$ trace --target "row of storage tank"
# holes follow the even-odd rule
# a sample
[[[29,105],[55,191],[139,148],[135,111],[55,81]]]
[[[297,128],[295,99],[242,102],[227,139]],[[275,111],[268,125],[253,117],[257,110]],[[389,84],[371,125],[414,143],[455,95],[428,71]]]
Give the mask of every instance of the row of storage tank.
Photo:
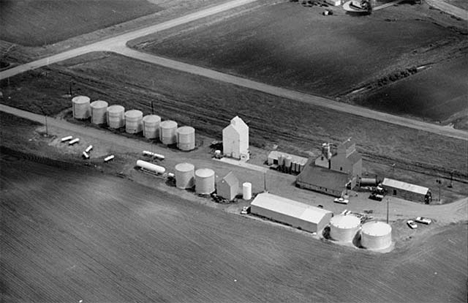
[[[214,170],[207,168],[200,168],[196,170],[194,165],[190,163],[180,163],[175,166],[175,173],[176,187],[180,189],[189,189],[195,187],[195,193],[200,194],[206,195],[214,193],[216,191],[216,187],[215,183],[216,181],[215,174]],[[252,196],[252,185],[248,181],[243,184],[243,199],[250,200]]]
[[[392,229],[390,225],[386,223],[377,221],[373,221],[365,223],[361,226],[361,220],[357,217],[353,215],[337,215],[330,219],[330,236],[333,240],[341,242],[354,242],[355,239],[360,236],[360,245],[365,248],[373,250],[378,250],[385,249],[391,246],[392,242]]]
[[[143,112],[138,110],[131,110],[125,111],[124,107],[120,105],[114,105],[108,106],[108,102],[100,100],[91,102],[90,98],[85,96],[77,96],[72,99],[73,118],[82,120],[91,118],[92,123],[98,125],[107,124],[109,128],[116,129],[124,127],[127,133],[134,134],[142,132],[145,138],[150,139],[159,139],[163,144],[168,145],[176,144],[179,149],[185,151],[189,151],[195,149],[195,128],[188,126],[178,127],[177,122],[171,120],[161,121],[161,117],[157,115],[149,115],[143,116]]]
[[[304,162],[294,161],[292,156],[288,155],[284,155],[280,154],[277,161],[278,165],[278,170],[287,173],[301,173],[304,168],[306,163]],[[274,164],[273,159],[268,158],[268,165],[271,165],[270,166]]]

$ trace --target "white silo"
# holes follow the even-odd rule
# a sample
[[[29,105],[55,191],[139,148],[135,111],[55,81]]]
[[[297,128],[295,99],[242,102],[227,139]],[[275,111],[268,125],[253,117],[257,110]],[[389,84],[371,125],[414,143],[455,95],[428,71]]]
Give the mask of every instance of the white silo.
[[[106,101],[98,100],[96,101],[95,101],[90,104],[91,110],[92,123],[95,124],[99,125],[107,123],[106,122],[106,116],[107,112],[108,104]]]
[[[368,249],[377,250],[388,248],[392,243],[392,229],[390,225],[386,223],[374,221],[363,224],[361,231],[361,246]]]
[[[143,134],[145,138],[150,139],[155,139],[159,137],[159,128],[161,120],[161,117],[156,115],[148,115],[143,118]]]
[[[138,110],[130,110],[126,112],[125,113],[125,122],[126,132],[131,134],[135,134],[141,132],[142,130],[143,125],[142,118],[143,120],[143,115],[142,111]]]
[[[250,200],[252,197],[252,184],[250,182],[247,182],[243,183],[243,199],[246,200]]]
[[[332,239],[337,241],[344,242],[352,242],[358,231],[360,226],[360,219],[355,216],[351,215],[338,215],[331,218],[330,223],[330,235]]]
[[[180,150],[187,151],[193,150],[195,147],[195,130],[193,127],[187,126],[182,126],[184,127],[179,127],[177,130],[177,145]]]
[[[123,106],[117,105],[112,105],[107,108],[107,122],[109,127],[115,129],[121,128],[125,125],[125,121],[124,117],[125,109]]]
[[[195,189],[197,194],[210,194],[214,192],[215,190],[215,173],[212,169],[203,168],[195,171]]]
[[[167,120],[160,123],[160,139],[163,144],[168,145],[177,143],[177,122],[171,120]]]
[[[87,119],[90,117],[91,113],[90,102],[90,98],[86,96],[77,96],[72,99],[72,103],[73,117],[76,119]]]
[[[187,163],[180,163],[175,166],[175,171],[176,187],[183,189],[193,188],[195,182],[194,173],[195,167],[193,164]]]

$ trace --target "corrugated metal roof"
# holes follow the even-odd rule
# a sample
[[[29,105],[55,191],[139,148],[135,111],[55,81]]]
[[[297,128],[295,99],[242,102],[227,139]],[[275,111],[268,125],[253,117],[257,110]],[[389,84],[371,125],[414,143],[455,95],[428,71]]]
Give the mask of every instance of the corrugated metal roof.
[[[327,210],[316,207],[292,200],[275,195],[267,193],[258,194],[251,204],[275,212],[284,214],[288,216],[299,218],[302,220],[310,222],[317,224],[322,220],[324,216],[332,212]]]
[[[381,185],[398,189],[416,193],[424,195],[426,195],[429,190],[430,189],[422,186],[415,185],[400,181],[386,178],[385,177]]]
[[[351,177],[347,173],[341,172],[333,171],[327,168],[320,167],[315,165],[313,161],[310,161],[305,167],[303,171],[299,175],[296,181],[334,190],[344,190],[346,184],[350,181]]]

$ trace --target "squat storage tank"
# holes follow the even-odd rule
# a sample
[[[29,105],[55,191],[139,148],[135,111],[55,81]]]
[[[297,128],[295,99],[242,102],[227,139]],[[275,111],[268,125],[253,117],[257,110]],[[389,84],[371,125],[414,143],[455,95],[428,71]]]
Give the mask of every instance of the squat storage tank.
[[[331,218],[330,223],[330,235],[332,239],[337,241],[344,242],[352,242],[358,231],[360,226],[360,219],[353,215],[338,215]]]
[[[142,123],[143,114],[141,111],[137,110],[130,110],[126,112],[125,113],[125,120],[126,132],[131,134],[135,134],[141,132],[143,124]]]
[[[365,248],[375,250],[384,249],[389,247],[392,243],[392,229],[390,225],[383,222],[379,222],[373,221],[375,222],[370,222],[366,223],[362,226],[361,233],[361,245]]]
[[[176,187],[180,188],[181,189],[185,189],[192,188],[194,185],[194,172],[195,168],[193,164],[187,163],[180,163],[175,166],[175,171]]]
[[[195,147],[195,130],[193,127],[187,126],[182,126],[184,127],[179,127],[177,130],[177,141],[178,147],[180,150],[187,151],[193,150]]]
[[[124,116],[125,110],[126,109],[122,106],[118,105],[112,105],[107,108],[107,119],[108,125],[110,128],[117,129],[123,127],[125,124]]]
[[[250,200],[252,197],[252,184],[250,182],[247,182],[243,183],[243,199],[246,200]]]
[[[89,118],[91,114],[90,103],[90,98],[86,96],[77,96],[72,99],[72,103],[73,117],[76,119],[80,119],[80,120]]]
[[[106,122],[106,116],[107,112],[108,104],[106,101],[98,100],[96,101],[95,101],[90,104],[91,110],[92,123],[95,124],[99,125],[107,123]]]
[[[171,120],[167,120],[160,123],[160,139],[163,144],[168,145],[177,143],[177,122]]]
[[[197,194],[210,194],[214,192],[215,190],[215,174],[213,170],[205,168],[203,168],[195,171],[195,189]]]
[[[145,138],[150,139],[155,139],[159,137],[159,127],[161,120],[160,116],[154,115],[148,115],[143,118],[143,134]]]

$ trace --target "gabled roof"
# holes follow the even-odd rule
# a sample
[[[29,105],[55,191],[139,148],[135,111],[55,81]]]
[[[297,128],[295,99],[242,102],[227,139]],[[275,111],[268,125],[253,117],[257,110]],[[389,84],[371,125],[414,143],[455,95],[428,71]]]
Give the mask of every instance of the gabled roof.
[[[426,195],[429,190],[429,188],[408,183],[396,180],[385,178],[384,179],[381,185],[411,192]]]
[[[297,178],[298,183],[299,182],[334,190],[344,190],[345,186],[350,180],[350,176],[346,173],[334,171],[327,168],[316,166],[313,161],[309,161],[302,172],[301,172]]]
[[[292,217],[298,218],[305,221],[314,223],[319,224],[323,217],[332,212],[327,210],[316,207],[292,200],[268,193],[262,193],[257,195],[251,205],[260,207],[266,209]]]
[[[229,185],[230,186],[238,186],[239,182],[239,181],[235,175],[234,176],[233,172],[230,172],[222,178],[219,182],[220,183],[225,183]]]

